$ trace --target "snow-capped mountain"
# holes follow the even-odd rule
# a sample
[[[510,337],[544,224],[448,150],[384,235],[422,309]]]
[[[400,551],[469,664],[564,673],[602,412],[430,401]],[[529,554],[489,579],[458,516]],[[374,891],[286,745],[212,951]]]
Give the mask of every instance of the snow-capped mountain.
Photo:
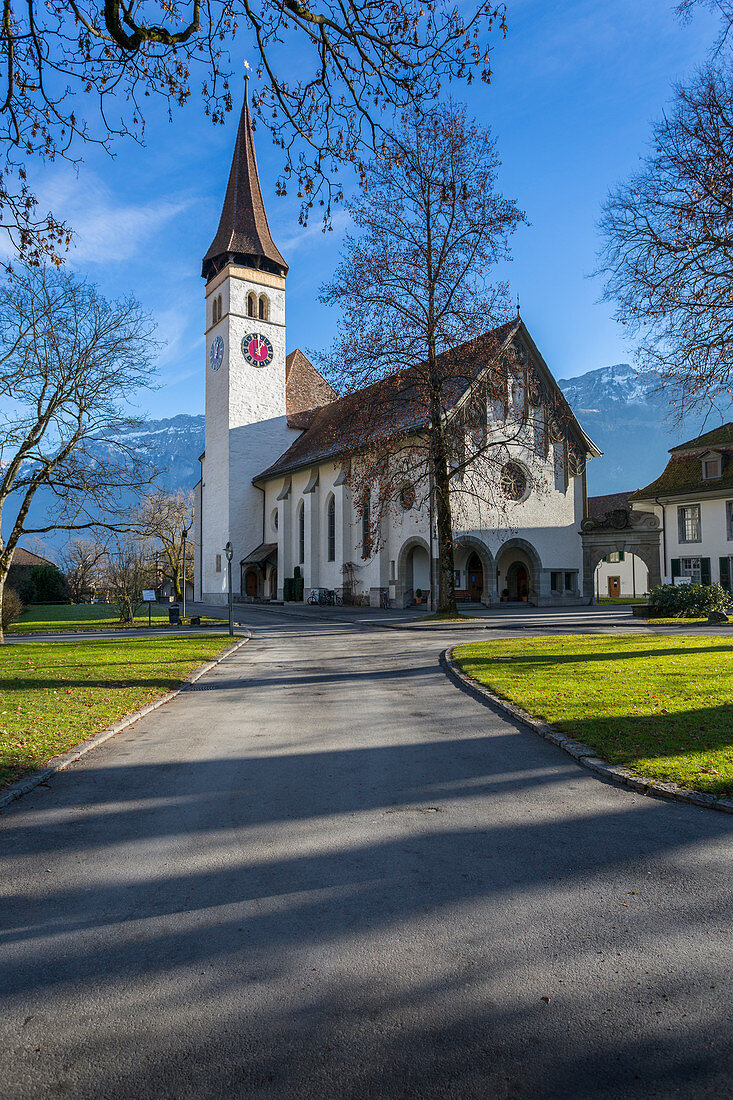
[[[588,465],[588,488],[591,495],[636,489],[647,484],[660,474],[667,462],[669,449],[732,417],[731,411],[723,418],[708,418],[703,425],[702,417],[689,417],[682,427],[671,423],[667,398],[658,389],[657,376],[651,372],[639,373],[631,364],[621,363],[588,372],[575,378],[557,380],[583,428],[604,453],[602,458],[595,459]]]

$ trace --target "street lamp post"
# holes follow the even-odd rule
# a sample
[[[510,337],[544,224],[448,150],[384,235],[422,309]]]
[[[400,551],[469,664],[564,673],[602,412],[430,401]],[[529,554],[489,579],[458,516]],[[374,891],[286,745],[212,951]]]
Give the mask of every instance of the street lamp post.
[[[186,542],[189,530],[185,525],[182,525],[181,531],[182,537],[183,578],[182,593],[182,617],[185,621],[186,615],[186,575],[187,571],[186,550]]]
[[[233,603],[232,580],[232,571],[233,547],[230,541],[228,541],[224,550],[226,556],[227,562],[228,596],[229,636],[233,636]]]

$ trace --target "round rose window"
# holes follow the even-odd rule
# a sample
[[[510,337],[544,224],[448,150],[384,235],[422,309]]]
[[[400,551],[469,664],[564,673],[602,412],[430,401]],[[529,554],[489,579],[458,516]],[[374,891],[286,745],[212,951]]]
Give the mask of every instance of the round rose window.
[[[524,471],[517,463],[509,462],[504,465],[501,472],[501,483],[503,491],[509,499],[519,502],[526,498],[527,494],[527,477]]]

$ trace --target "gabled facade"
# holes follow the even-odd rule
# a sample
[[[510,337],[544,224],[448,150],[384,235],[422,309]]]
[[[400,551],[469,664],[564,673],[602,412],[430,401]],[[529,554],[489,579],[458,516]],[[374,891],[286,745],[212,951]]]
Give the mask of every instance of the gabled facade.
[[[718,582],[730,591],[733,577],[733,423],[728,423],[671,449],[668,464],[658,479],[629,496],[633,509],[649,511],[658,516],[661,526],[660,563],[662,576],[670,581],[688,576],[693,582],[705,583]]]
[[[346,467],[364,423],[359,414],[378,387],[400,387],[400,401],[391,405],[389,423],[377,425],[377,432],[419,432],[422,425],[410,396],[414,386],[409,371],[341,399],[299,350],[285,356],[285,262],[269,234],[257,173],[248,104],[244,103],[221,221],[202,266],[206,284],[206,446],[196,498],[196,598],[224,602],[228,590],[224,546],[230,541],[234,554],[233,590],[237,599],[283,599],[286,579],[302,575],[306,596],[311,589],[346,590],[359,601],[403,607],[420,598],[429,606],[436,589],[436,540],[434,518],[421,486],[405,485],[373,544],[360,509],[354,508]],[[467,503],[459,480],[455,485],[457,528],[454,532],[456,583],[459,596],[489,604],[506,599],[546,605],[581,602],[593,596],[584,585],[580,525],[586,511],[585,464],[599,452],[575,419],[520,317],[449,353],[467,367],[451,390],[448,416],[469,400],[475,405],[482,375],[504,356],[521,365],[502,403],[483,400],[483,430],[490,431],[532,407],[534,419],[546,425],[541,432],[523,428],[506,459],[513,478],[502,520],[477,501]],[[562,430],[546,422],[559,404],[563,407]]]

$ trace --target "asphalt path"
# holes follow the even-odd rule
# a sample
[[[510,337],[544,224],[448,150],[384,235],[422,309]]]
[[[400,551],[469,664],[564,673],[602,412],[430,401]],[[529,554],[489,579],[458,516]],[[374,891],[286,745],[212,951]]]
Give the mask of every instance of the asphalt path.
[[[0,1033],[3,1097],[336,1099],[725,1097],[731,1095],[733,997],[731,871],[733,817],[656,799],[601,782],[556,748],[481,705],[448,682],[437,661],[450,632],[397,631],[251,610],[252,641],[195,685],[9,808],[0,817]]]

